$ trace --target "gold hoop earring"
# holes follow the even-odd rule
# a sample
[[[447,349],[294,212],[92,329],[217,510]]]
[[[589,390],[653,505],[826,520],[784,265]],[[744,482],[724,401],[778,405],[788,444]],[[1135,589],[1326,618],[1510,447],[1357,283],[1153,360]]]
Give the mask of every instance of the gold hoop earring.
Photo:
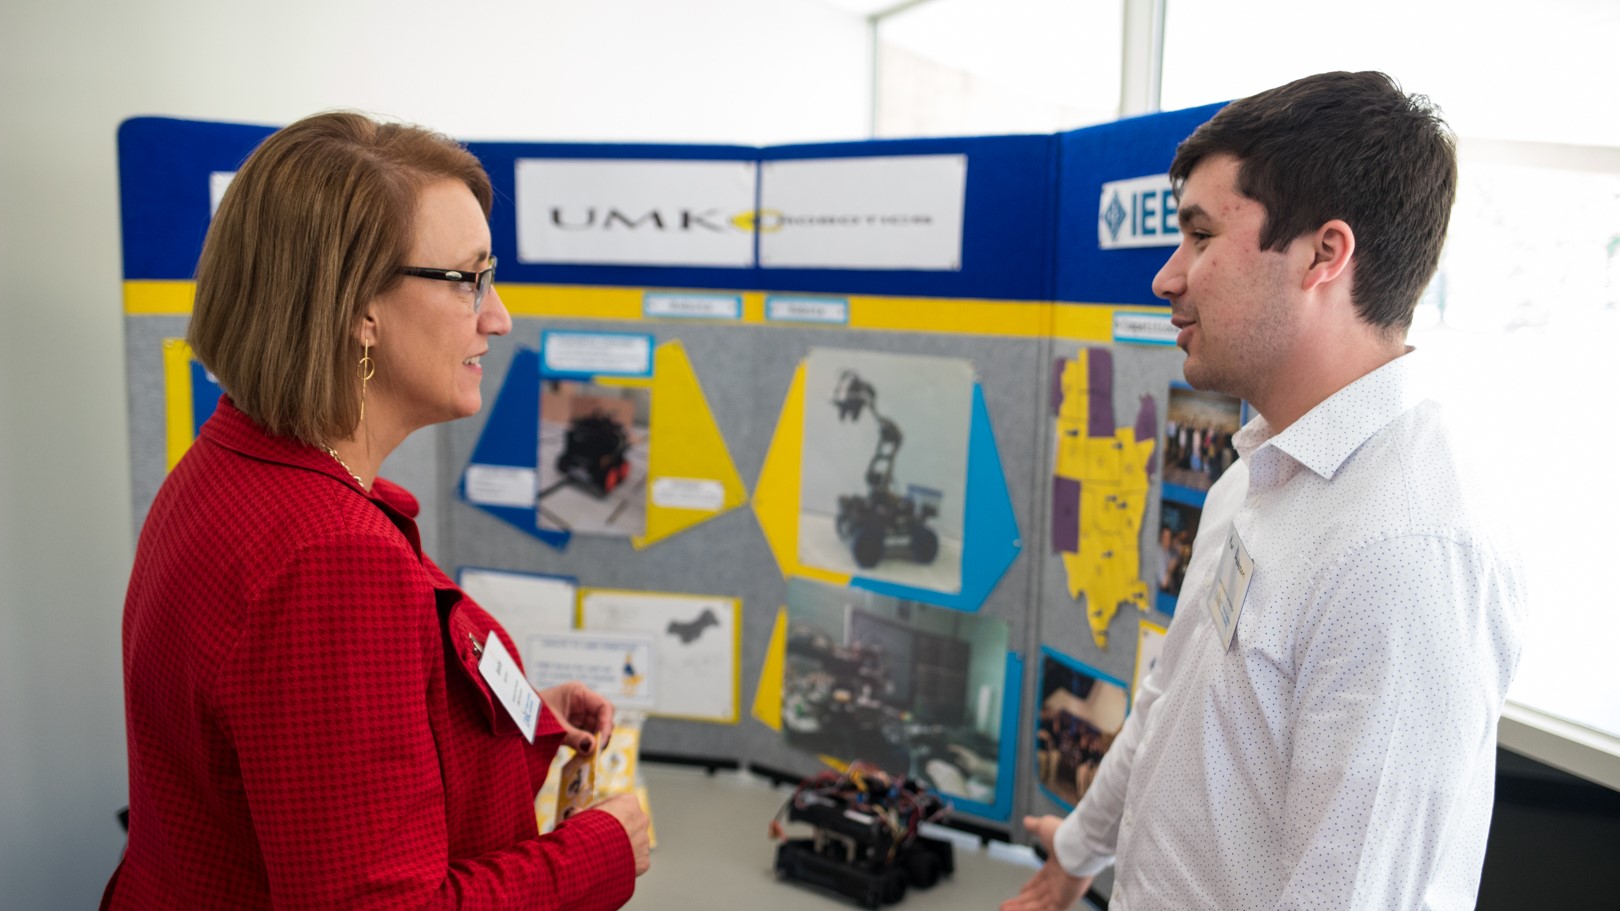
[[[368,382],[375,375],[375,365],[373,359],[369,355],[370,343],[364,343],[363,355],[359,362],[358,369],[358,375],[362,382],[362,393],[360,403],[360,422],[364,424],[365,399]]]

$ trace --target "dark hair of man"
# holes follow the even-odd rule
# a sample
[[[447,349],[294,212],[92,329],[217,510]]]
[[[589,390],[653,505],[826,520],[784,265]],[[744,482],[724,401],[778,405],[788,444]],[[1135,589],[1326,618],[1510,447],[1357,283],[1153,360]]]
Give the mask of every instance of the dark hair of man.
[[[1435,271],[1446,234],[1457,183],[1455,138],[1429,98],[1404,93],[1392,78],[1380,72],[1335,72],[1311,76],[1230,103],[1180,144],[1169,172],[1177,193],[1201,160],[1225,153],[1239,159],[1238,192],[1262,204],[1268,216],[1260,238],[1260,249],[1277,250],[1335,218],[1347,222],[1355,236],[1352,300],[1362,321],[1403,336],[1418,300]]]
[[[230,184],[211,223],[197,268],[195,301],[187,339],[199,360],[216,376],[237,407],[271,433],[325,446],[350,434],[360,421],[362,386],[357,369],[364,350],[356,332],[371,301],[403,280],[398,271],[413,246],[420,190],[438,179],[465,183],[487,215],[493,202],[490,181],[478,160],[461,145],[443,135],[414,126],[376,121],[355,112],[330,112],[307,117],[272,134],[247,159]],[[373,351],[377,370],[387,370],[385,358]]]

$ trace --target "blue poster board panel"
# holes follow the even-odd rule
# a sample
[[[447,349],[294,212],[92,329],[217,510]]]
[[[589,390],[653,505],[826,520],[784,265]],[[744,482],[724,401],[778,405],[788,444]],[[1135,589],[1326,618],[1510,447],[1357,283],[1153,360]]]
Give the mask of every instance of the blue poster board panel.
[[[1114,304],[1164,304],[1152,294],[1151,281],[1173,250],[1173,245],[1102,249],[1100,245],[1102,196],[1104,183],[1167,174],[1178,144],[1221,108],[1219,104],[1134,118],[1068,132],[1057,136],[1061,192],[1055,220],[1055,299],[1059,301]],[[1134,220],[1138,228],[1160,233],[1176,224],[1173,211],[1167,219],[1162,195],[1156,192],[1151,199],[1138,200],[1134,213],[1126,199],[1123,216],[1127,230]]]
[[[234,172],[263,139],[274,131],[273,127],[191,121],[154,117],[138,117],[125,120],[118,129],[120,200],[124,272],[125,280],[187,280],[192,279],[211,217],[210,175],[215,172]]]
[[[480,142],[467,144],[490,174],[495,198],[491,219],[494,251],[501,261],[501,280],[521,283],[822,292],[853,294],[1028,300],[1050,299],[1057,144],[1051,135],[848,142],[765,148],[717,145]],[[649,266],[520,262],[517,255],[516,164],[523,158],[604,160],[765,161],[944,154],[964,155],[968,161],[964,201],[961,268],[953,271]],[[210,174],[235,171],[274,127],[147,117],[127,119],[118,129],[125,279],[192,279],[211,216]]]

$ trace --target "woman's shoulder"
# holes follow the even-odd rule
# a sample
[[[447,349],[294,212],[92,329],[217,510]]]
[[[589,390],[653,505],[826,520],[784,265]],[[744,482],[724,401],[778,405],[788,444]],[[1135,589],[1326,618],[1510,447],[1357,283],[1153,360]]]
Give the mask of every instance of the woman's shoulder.
[[[372,560],[410,564],[418,562],[406,534],[384,510],[346,481],[306,466],[254,458],[200,441],[198,446],[183,459],[161,490],[149,521],[179,525],[181,534],[246,571],[272,572],[289,560],[320,559],[322,554],[347,551],[368,554]]]

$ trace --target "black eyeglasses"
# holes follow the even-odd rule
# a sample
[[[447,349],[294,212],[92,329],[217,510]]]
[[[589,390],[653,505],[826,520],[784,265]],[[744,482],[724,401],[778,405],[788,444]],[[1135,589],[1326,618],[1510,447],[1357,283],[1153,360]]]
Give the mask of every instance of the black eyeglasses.
[[[460,283],[464,286],[463,291],[470,291],[473,295],[473,310],[475,314],[479,312],[486,294],[493,282],[497,261],[492,255],[489,259],[489,268],[475,273],[467,271],[417,267],[403,267],[398,270],[400,274],[415,277]]]

